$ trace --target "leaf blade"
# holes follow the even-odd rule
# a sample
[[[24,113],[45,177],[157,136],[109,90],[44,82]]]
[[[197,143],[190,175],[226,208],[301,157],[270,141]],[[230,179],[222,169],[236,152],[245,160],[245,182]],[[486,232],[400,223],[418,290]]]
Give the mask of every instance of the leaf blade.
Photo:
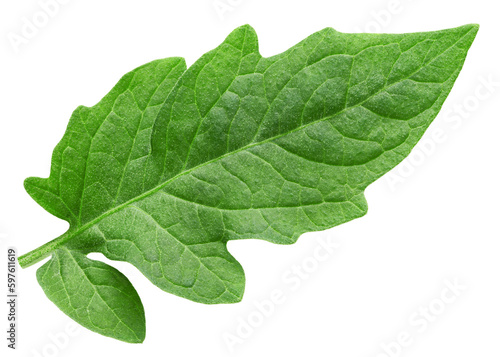
[[[177,72],[150,119],[146,137],[150,136],[143,164],[130,170],[116,170],[107,157],[119,150],[123,137],[135,138],[139,132],[137,125],[127,130],[128,121],[135,122],[138,108],[144,112],[150,102],[136,100],[133,108],[126,102],[116,104],[123,130],[110,131],[97,139],[91,169],[84,171],[80,178],[93,184],[81,190],[81,197],[71,189],[62,192],[54,189],[58,183],[36,179],[27,182],[27,191],[50,212],[71,222],[71,228],[60,241],[63,246],[86,253],[96,251],[111,259],[130,262],[156,285],[166,291],[201,303],[232,303],[242,299],[245,281],[243,269],[227,250],[228,240],[255,238],[281,244],[293,243],[305,232],[330,228],[367,214],[364,189],[395,166],[407,156],[436,116],[454,84],[478,29],[476,24],[432,32],[395,35],[383,34],[344,34],[328,28],[310,36],[283,53],[267,58],[260,56],[256,34],[250,26],[243,26],[232,32],[220,46],[204,55],[188,69]],[[127,164],[132,156],[133,145],[124,159]],[[87,129],[94,138],[100,127]],[[75,215],[74,202],[79,203],[76,224]],[[76,157],[68,156],[67,162],[78,161]],[[55,158],[52,169],[61,166]],[[120,194],[123,183],[128,189]]]

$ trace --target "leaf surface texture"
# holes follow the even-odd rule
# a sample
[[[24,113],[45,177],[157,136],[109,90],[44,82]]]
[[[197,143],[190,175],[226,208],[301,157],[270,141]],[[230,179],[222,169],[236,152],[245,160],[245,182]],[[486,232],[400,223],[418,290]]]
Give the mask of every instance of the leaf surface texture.
[[[143,332],[125,328],[132,323],[121,320],[120,337],[109,332],[110,326],[91,325],[93,308],[85,315],[61,293],[53,293],[64,285],[71,295],[71,277],[85,276],[85,266],[100,266],[108,277],[119,273],[107,265],[84,257],[89,252],[100,252],[110,259],[130,262],[158,287],[173,294],[201,303],[233,303],[242,299],[245,281],[243,269],[225,247],[229,240],[255,238],[281,244],[293,244],[305,232],[324,230],[362,216],[367,212],[364,190],[408,155],[438,113],[460,71],[478,28],[475,24],[442,31],[405,34],[346,34],[327,28],[312,35],[283,53],[266,58],[259,54],[257,36],[251,26],[242,26],[233,31],[220,46],[205,54],[187,69],[183,58],[172,58],[151,62],[125,75],[104,99],[92,108],[80,107],[73,113],[64,137],[54,150],[50,178],[28,178],[25,182],[26,191],[46,210],[70,223],[70,230],[46,247],[44,253],[53,253],[52,259],[39,270],[39,280],[46,293],[65,313],[94,331],[131,342],[141,338]],[[136,306],[134,322],[142,321],[133,288],[122,275],[116,294],[126,291],[130,299],[123,303]],[[119,295],[107,294],[111,311]],[[93,279],[87,279],[90,293]]]

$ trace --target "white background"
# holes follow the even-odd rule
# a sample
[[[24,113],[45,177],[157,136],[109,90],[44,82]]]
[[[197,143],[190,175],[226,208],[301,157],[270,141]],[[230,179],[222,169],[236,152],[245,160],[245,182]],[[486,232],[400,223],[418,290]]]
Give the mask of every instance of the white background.
[[[6,247],[15,246],[22,254],[65,232],[67,224],[44,211],[25,192],[21,183],[27,176],[48,176],[52,149],[61,138],[71,113],[79,104],[93,106],[128,71],[151,60],[172,56],[185,56],[188,65],[221,42],[236,26],[249,23],[257,30],[262,55],[269,56],[281,52],[316,31],[328,26],[344,32],[385,32],[394,33],[437,30],[476,22],[482,25],[456,84],[438,116],[413,154],[387,176],[370,186],[366,193],[370,209],[366,216],[326,232],[304,235],[294,246],[280,246],[256,240],[230,242],[229,249],[245,268],[247,283],[243,302],[231,305],[205,306],[160,291],[128,263],[110,262],[133,282],[146,308],[147,336],[143,345],[132,345],[110,339],[81,328],[69,337],[72,322],[45,297],[35,278],[36,266],[20,271],[19,336],[17,356],[217,356],[388,356],[382,345],[391,346],[394,356],[498,356],[500,352],[500,268],[498,140],[500,129],[498,101],[500,89],[499,7],[494,0],[415,0],[299,1],[283,0],[123,1],[69,0],[52,15],[33,37],[16,47],[9,40],[13,33],[22,36],[23,17],[31,21],[42,10],[38,0],[2,1],[0,8],[0,161],[0,276],[6,276]],[[254,303],[269,299],[275,288],[285,296],[264,319]],[[340,244],[326,260],[315,265],[314,250],[329,238]],[[455,281],[466,287],[452,302],[442,302],[441,291]],[[308,278],[295,278],[299,287],[284,279],[296,265],[309,269]],[[246,336],[238,335],[238,326],[250,319],[256,327]],[[430,303],[435,313],[425,327],[420,314]],[[242,338],[231,351],[223,336]],[[0,331],[7,329],[6,311],[0,314]],[[395,344],[399,335],[406,332],[405,343],[400,349]],[[7,355],[6,339],[1,337],[0,356]],[[5,278],[0,279],[0,292],[5,297]],[[213,5],[228,6],[218,12]]]

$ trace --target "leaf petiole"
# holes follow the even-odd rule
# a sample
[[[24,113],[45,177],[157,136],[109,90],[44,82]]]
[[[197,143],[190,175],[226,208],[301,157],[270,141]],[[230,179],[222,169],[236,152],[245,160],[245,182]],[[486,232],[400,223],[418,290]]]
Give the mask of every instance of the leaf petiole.
[[[48,257],[59,247],[65,242],[69,232],[65,232],[65,233],[49,242],[23,255],[18,258],[19,265],[23,268],[26,268]]]

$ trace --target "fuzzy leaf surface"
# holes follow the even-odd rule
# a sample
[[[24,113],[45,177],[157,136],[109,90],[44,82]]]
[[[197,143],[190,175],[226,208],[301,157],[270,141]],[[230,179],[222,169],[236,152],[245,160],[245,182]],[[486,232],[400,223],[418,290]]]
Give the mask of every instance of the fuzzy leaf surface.
[[[70,230],[44,248],[46,253],[62,248],[81,253],[100,252],[110,259],[130,262],[158,287],[173,294],[201,303],[232,303],[242,299],[245,281],[243,269],[225,247],[229,240],[255,238],[281,244],[292,244],[305,232],[324,230],[362,216],[366,213],[365,188],[393,168],[407,156],[436,116],[453,86],[478,29],[476,24],[441,31],[403,34],[346,34],[327,28],[312,35],[283,53],[268,58],[260,56],[256,32],[248,25],[235,29],[220,46],[205,54],[186,70],[183,60],[178,58],[152,62],[125,76],[96,108],[77,108],[70,121],[66,134],[54,151],[50,178],[28,178],[25,184],[28,193],[49,212],[70,222]]]

